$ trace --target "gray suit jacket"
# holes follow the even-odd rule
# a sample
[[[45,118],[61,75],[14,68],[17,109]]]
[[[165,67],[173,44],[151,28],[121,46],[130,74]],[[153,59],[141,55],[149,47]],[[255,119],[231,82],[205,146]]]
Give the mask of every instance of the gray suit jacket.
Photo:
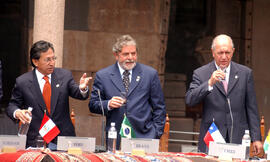
[[[105,110],[106,119],[106,131],[108,131],[111,122],[115,122],[118,133],[117,145],[119,149],[120,139],[119,132],[123,118],[123,114],[125,113],[132,126],[134,129],[137,138],[159,138],[163,133],[164,126],[165,122],[165,115],[166,113],[164,99],[162,90],[158,76],[158,74],[156,70],[148,66],[141,64],[137,63],[132,72],[132,79],[130,84],[128,93],[126,106],[108,111],[107,106],[110,99],[114,96],[120,96],[120,92],[125,90],[117,63],[97,72],[92,91],[89,106],[90,112],[101,114],[101,109],[97,91],[99,89],[101,93],[101,97],[103,106]]]
[[[226,95],[222,82],[219,82],[214,85],[212,91],[208,91],[208,81],[212,74],[216,69],[214,61],[210,63],[199,68],[194,71],[193,75],[193,79],[188,90],[186,94],[186,105],[193,106],[199,103],[202,103],[203,107],[202,121],[201,121],[198,151],[206,152],[206,146],[203,140],[204,137],[214,119],[215,123],[219,129],[224,138],[230,139],[231,128],[233,120],[233,128],[232,143],[240,144],[243,135],[245,130],[249,128],[250,132],[252,141],[261,140],[260,125],[255,93],[252,72],[252,70],[245,66],[236,63],[231,61],[231,66],[228,87],[228,92]],[[229,100],[231,107],[231,111],[233,116],[232,120],[231,118],[228,100]]]
[[[13,90],[11,99],[9,105],[6,110],[7,115],[14,121],[19,121],[13,118],[13,112],[17,109],[26,109],[29,107],[33,107],[32,114],[32,119],[29,130],[27,136],[27,147],[31,146],[35,146],[35,139],[39,134],[39,130],[46,106],[38,83],[35,71],[34,70],[20,76],[16,79],[16,83]],[[59,135],[64,136],[75,136],[75,130],[70,118],[69,105],[69,96],[78,99],[84,100],[88,98],[89,92],[85,97],[81,95],[78,84],[76,84],[74,80],[70,71],[63,69],[59,68],[55,68],[51,76],[51,86],[52,90],[51,103],[51,114],[47,114],[53,121],[56,124],[60,131]]]

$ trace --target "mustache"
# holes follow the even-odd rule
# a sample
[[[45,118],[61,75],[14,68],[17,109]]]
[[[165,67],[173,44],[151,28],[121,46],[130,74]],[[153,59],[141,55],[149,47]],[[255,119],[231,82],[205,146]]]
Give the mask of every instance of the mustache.
[[[124,63],[134,63],[136,61],[132,60],[128,60],[124,61]]]

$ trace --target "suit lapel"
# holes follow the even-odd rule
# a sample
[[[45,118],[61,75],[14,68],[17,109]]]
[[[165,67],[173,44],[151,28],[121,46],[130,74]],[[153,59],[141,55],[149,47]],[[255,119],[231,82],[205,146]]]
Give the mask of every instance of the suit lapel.
[[[213,85],[216,86],[219,91],[221,91],[225,96],[226,94],[226,93],[222,82],[218,81],[219,82],[215,82],[217,83]],[[216,65],[215,67],[215,63],[213,60],[212,63],[210,65],[211,72],[210,73],[210,78],[212,74],[212,73],[217,70]]]
[[[63,82],[59,81],[55,72],[53,72],[51,76],[51,91],[52,89],[51,98],[51,117],[55,111],[56,104],[58,99],[59,94],[62,83]]]
[[[113,67],[113,69],[110,75],[112,81],[115,87],[118,87],[116,88],[120,91],[119,92],[125,91],[125,90],[122,79],[120,72],[118,68],[117,62]]]
[[[32,72],[32,75],[33,73],[32,78],[29,79],[29,88],[32,93],[34,101],[35,103],[36,101],[38,106],[39,105],[42,111],[44,111],[46,107],[45,103],[43,99],[43,96],[41,92],[39,84],[37,78],[35,71],[34,69]]]
[[[239,77],[238,74],[239,71],[235,63],[233,62],[231,62],[231,67],[229,80],[228,89],[228,95],[230,92],[236,84],[237,83],[239,79],[237,78]]]
[[[132,78],[131,82],[129,86],[128,97],[132,92],[138,85],[142,79],[143,75],[142,76],[142,71],[140,66],[141,65],[137,63],[135,67],[132,71]]]

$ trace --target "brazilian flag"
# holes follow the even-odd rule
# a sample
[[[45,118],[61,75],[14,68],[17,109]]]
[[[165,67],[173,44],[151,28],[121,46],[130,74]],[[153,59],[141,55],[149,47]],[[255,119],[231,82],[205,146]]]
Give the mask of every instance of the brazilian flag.
[[[128,119],[124,113],[124,118],[121,125],[120,133],[121,137],[126,138],[135,138],[135,133],[129,121],[128,120]]]

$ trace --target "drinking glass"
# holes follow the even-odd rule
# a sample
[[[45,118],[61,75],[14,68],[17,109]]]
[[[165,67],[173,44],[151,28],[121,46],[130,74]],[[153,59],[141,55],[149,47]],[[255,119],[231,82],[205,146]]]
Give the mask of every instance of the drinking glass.
[[[127,101],[127,92],[123,91],[124,92],[120,92],[120,97],[124,100],[124,104],[123,102],[122,106],[125,106]]]
[[[219,67],[219,70],[223,71],[225,74],[225,75],[224,79],[220,78],[218,79],[221,81],[225,81],[226,75],[226,69],[228,68],[223,68]]]
[[[36,147],[39,148],[43,148],[44,146],[44,141],[42,137],[41,136],[37,136],[36,139]]]

